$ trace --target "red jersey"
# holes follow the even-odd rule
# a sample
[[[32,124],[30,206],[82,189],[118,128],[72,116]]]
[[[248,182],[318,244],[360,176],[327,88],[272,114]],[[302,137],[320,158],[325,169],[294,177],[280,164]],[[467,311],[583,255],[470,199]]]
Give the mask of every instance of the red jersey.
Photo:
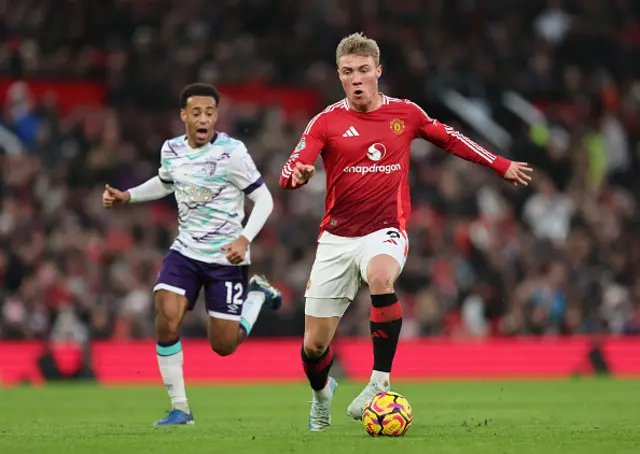
[[[292,189],[292,175],[296,161],[311,166],[321,154],[326,174],[325,214],[321,222],[320,229],[342,237],[359,237],[383,228],[394,227],[405,230],[411,209],[408,175],[410,159],[410,146],[413,138],[422,138],[458,157],[492,168],[500,177],[506,173],[511,161],[489,152],[451,127],[432,119],[417,105],[411,101],[392,98],[382,95],[383,103],[377,110],[365,113],[352,110],[345,99],[326,108],[309,122],[299,142],[282,170],[279,184],[286,189]]]

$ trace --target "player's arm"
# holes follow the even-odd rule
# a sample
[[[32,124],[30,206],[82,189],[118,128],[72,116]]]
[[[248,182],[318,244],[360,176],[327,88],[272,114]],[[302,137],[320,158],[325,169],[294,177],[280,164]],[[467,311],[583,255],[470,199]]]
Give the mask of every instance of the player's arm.
[[[244,193],[254,204],[246,224],[239,238],[234,242],[221,248],[226,252],[227,259],[233,264],[241,263],[244,258],[248,246],[260,232],[274,208],[273,198],[254,162],[245,147],[241,144],[230,157],[228,178],[230,182]]]
[[[137,186],[126,191],[121,191],[106,185],[103,194],[103,205],[108,208],[115,204],[124,203],[137,203],[151,201],[160,199],[174,192],[174,187],[170,172],[164,165],[161,156],[161,163],[158,173],[158,175]],[[166,141],[161,150],[161,155],[164,156],[165,151],[169,146]]]
[[[280,178],[280,186],[285,189],[296,189],[306,184],[315,173],[314,163],[325,145],[326,132],[325,117],[322,113],[312,119],[307,126],[296,147],[283,167]]]
[[[453,155],[458,157],[492,169],[498,175],[517,187],[521,185],[526,186],[532,178],[528,175],[533,170],[524,162],[515,162],[490,152],[479,145],[453,128],[430,117],[420,107],[413,103],[408,103],[414,108],[414,112],[418,119],[418,136],[432,143]]]
[[[251,192],[246,195],[254,204],[254,205],[242,234],[246,238],[251,242],[256,237],[263,227],[274,208],[274,203],[272,195],[266,184],[263,184]]]

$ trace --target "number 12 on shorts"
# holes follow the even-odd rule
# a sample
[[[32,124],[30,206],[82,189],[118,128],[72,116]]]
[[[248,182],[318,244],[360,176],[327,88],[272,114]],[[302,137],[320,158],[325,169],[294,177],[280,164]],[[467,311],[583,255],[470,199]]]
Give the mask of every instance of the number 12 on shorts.
[[[226,281],[225,283],[227,295],[226,296],[226,302],[228,306],[233,305],[240,306],[244,302],[242,299],[243,290],[243,286],[241,282],[234,283],[230,281]]]

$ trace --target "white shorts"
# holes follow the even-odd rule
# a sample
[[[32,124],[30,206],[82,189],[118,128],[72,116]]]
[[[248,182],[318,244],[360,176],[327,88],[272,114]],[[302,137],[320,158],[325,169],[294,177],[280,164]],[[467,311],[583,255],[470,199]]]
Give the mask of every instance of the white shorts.
[[[305,314],[317,317],[325,317],[342,316],[350,303],[357,295],[362,280],[366,281],[366,272],[369,261],[377,255],[388,255],[396,259],[402,269],[404,267],[408,251],[408,239],[406,233],[396,228],[385,228],[371,233],[362,237],[340,237],[325,231],[320,237],[315,261],[313,265],[305,294],[306,299]]]

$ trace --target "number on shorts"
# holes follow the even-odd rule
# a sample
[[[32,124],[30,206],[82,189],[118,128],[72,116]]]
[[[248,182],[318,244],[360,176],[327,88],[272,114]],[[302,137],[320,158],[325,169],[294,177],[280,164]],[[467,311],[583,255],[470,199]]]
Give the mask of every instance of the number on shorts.
[[[225,284],[227,293],[226,301],[228,306],[233,304],[239,306],[243,303],[242,297],[243,287],[242,283],[236,283],[235,285],[230,281],[226,281]],[[235,289],[235,295],[233,294]]]

